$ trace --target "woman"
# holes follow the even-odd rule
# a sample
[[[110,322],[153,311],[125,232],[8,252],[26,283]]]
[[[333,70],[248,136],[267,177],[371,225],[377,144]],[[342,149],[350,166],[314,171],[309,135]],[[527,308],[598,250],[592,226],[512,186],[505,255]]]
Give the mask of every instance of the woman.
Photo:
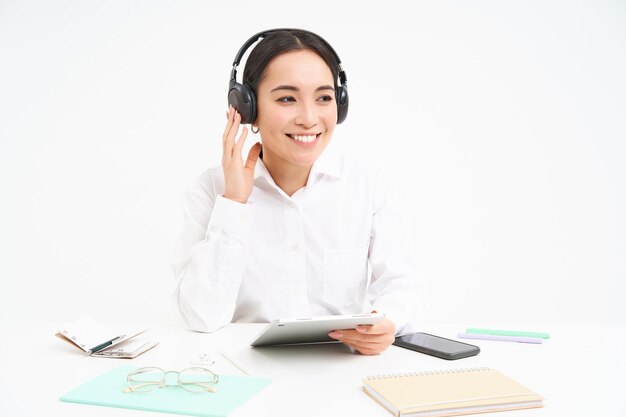
[[[382,169],[349,158],[324,152],[332,136],[339,117],[344,118],[347,107],[338,107],[335,92],[346,86],[337,83],[341,68],[332,48],[316,34],[296,29],[269,31],[250,53],[242,82],[255,93],[256,115],[250,122],[263,141],[251,147],[245,162],[241,152],[249,131],[244,126],[237,139],[242,117],[236,109],[229,107],[223,139],[222,166],[207,170],[189,189],[184,228],[180,237],[173,267],[178,283],[173,302],[186,323],[196,331],[213,331],[231,322],[262,322],[280,318],[360,313],[371,310],[385,313],[386,317],[380,324],[353,330],[331,332],[331,336],[363,354],[377,354],[388,348],[397,333],[407,333],[417,299],[415,287],[415,274],[405,248],[405,229],[402,223],[401,205]],[[372,279],[368,281],[368,263]]]

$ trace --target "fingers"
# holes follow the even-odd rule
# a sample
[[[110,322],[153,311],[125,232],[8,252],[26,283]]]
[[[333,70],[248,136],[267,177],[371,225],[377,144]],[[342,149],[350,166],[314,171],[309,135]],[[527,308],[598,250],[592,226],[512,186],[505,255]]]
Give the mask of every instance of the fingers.
[[[248,153],[248,155],[245,165],[242,159],[242,152],[248,133],[248,127],[242,127],[238,140],[236,138],[238,132],[241,124],[241,116],[237,110],[230,105],[226,114],[227,120],[226,126],[223,135],[223,147],[222,166],[225,184],[224,197],[241,203],[245,203],[249,197],[253,188],[254,178],[254,169],[261,150],[261,144],[255,144]]]
[[[328,335],[334,338],[343,342],[358,343],[382,343],[391,344],[395,340],[395,336],[393,333],[371,334],[363,334],[356,330],[344,330],[332,332]]]
[[[237,142],[235,138],[241,123],[241,115],[236,109],[229,105],[229,110],[226,112],[227,124],[223,134],[223,139],[224,161],[229,160],[234,156],[240,156],[248,134],[248,129],[244,126]],[[246,168],[255,164],[261,149],[259,144],[258,152],[253,152],[248,156],[248,160],[246,163]],[[249,159],[252,154],[253,158]]]
[[[256,144],[252,146],[248,154],[248,156],[245,165],[245,169],[249,171],[254,171],[254,168],[258,159],[262,148],[261,143],[257,142]]]
[[[389,346],[389,344],[384,342],[354,341],[356,340],[345,339],[341,342],[349,346],[357,351],[362,354],[369,355],[373,355],[378,354],[386,350]]]
[[[223,133],[223,141],[226,141],[226,137],[227,138],[232,126],[234,121],[233,118],[234,110],[230,105],[229,108],[227,112],[226,111],[227,123],[225,129]]]
[[[355,339],[366,340],[370,336],[395,335],[395,325],[390,319],[384,319],[379,322],[373,325],[363,325],[357,326],[356,330],[346,330],[336,331],[332,333],[337,333],[339,332],[344,334],[344,337],[348,336]]]
[[[371,345],[369,346],[359,345],[348,343],[344,343],[358,352],[363,355],[377,355],[385,351],[388,347],[388,345]]]
[[[395,334],[395,325],[390,319],[384,319],[379,322],[373,325],[365,326],[358,326],[356,330],[360,333],[365,334],[385,334],[390,333]]]
[[[232,155],[234,149],[236,144],[235,141],[235,137],[239,129],[240,124],[241,120],[241,115],[233,107],[229,107],[227,118],[227,122],[226,127],[223,134],[223,146],[225,155]]]
[[[391,320],[383,319],[378,324],[367,326],[358,326],[356,330],[340,330],[329,333],[329,336],[338,340],[352,347],[363,354],[377,354],[387,349],[395,340],[395,325]]]
[[[247,137],[248,131],[247,127],[243,127],[242,132],[233,149],[234,153],[240,155],[244,144]]]

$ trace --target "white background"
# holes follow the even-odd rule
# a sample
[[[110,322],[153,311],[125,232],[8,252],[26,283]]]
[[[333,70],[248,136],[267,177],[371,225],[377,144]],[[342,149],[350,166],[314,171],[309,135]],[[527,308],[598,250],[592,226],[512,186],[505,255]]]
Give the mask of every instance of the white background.
[[[419,1],[415,2],[255,1],[224,2],[194,1],[0,1],[0,321],[70,321],[88,313],[101,320],[175,320],[169,305],[174,282],[169,266],[170,251],[182,224],[183,197],[188,184],[207,168],[219,164],[228,78],[233,58],[243,42],[258,31],[275,27],[302,27],[324,36],[338,51],[349,79],[350,109],[347,121],[336,129],[332,147],[345,152],[376,157],[391,166],[405,197],[420,275],[428,285],[423,299],[430,322],[483,326],[534,327],[544,331],[557,324],[626,323],[624,302],[626,270],[626,3],[618,1]]]

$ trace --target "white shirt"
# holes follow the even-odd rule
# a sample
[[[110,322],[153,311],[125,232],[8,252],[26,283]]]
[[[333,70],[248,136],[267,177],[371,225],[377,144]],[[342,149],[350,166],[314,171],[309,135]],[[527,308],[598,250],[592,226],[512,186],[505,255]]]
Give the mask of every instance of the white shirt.
[[[172,267],[178,284],[173,297],[173,304],[189,327],[194,330],[208,332],[216,330],[231,322],[267,322],[274,319],[369,312],[373,310],[383,313],[396,324],[397,334],[408,332],[419,307],[415,271],[410,257],[402,207],[399,196],[382,169],[325,151],[314,164],[306,185],[290,197],[276,185],[260,158],[256,164],[253,190],[246,205],[224,198],[224,178],[221,166],[207,170],[188,188],[184,227],[176,245]]]

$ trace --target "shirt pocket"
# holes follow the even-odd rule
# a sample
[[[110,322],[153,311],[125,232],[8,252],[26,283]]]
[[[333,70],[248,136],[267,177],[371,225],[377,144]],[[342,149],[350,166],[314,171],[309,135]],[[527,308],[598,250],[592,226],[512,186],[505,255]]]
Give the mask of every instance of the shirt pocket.
[[[367,282],[367,273],[368,247],[354,249],[326,250],[324,252],[323,301],[337,308],[347,307],[354,304],[362,304],[364,299]]]

